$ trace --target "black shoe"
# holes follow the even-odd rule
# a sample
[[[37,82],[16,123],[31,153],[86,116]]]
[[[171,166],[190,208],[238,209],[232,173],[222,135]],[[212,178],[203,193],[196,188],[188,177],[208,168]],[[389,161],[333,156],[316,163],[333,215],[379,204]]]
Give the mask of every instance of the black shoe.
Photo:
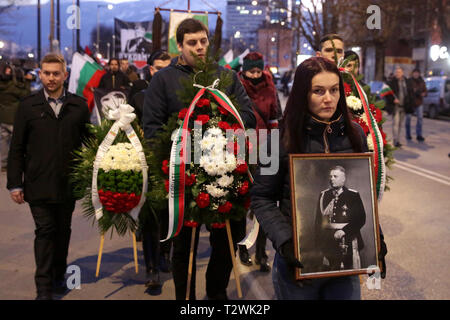
[[[396,142],[394,146],[398,148],[399,148],[403,145],[401,143],[397,142]]]
[[[53,300],[52,293],[48,292],[38,292],[37,297],[36,296],[35,300]]]
[[[424,140],[426,139],[422,136],[417,136],[417,140],[420,142],[426,141]]]
[[[169,254],[165,253],[167,254],[161,254],[160,256],[159,269],[163,272],[167,273],[171,272],[171,263]]]
[[[66,282],[65,280],[61,280],[63,281],[58,281],[54,283],[53,287],[52,292],[57,295],[63,295],[69,292],[69,288],[67,287]]]
[[[408,140],[412,140],[412,137],[411,136],[407,136],[406,139]]]
[[[147,281],[145,284],[145,286],[151,290],[155,290],[160,288],[161,287],[160,276],[159,278],[159,273],[157,270],[153,270],[149,272],[147,272]]]
[[[247,249],[245,245],[239,245],[239,257],[242,264],[246,266],[251,266],[252,264],[252,262]]]
[[[271,269],[269,263],[267,261],[268,257],[266,256],[261,257],[263,258],[256,258],[255,256],[255,263],[258,265],[260,265],[260,271],[263,272],[269,272]]]

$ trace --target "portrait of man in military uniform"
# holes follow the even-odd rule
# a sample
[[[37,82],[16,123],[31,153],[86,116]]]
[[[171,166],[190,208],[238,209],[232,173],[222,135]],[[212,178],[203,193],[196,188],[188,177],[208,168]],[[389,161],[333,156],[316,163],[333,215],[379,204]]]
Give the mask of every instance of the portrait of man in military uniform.
[[[316,246],[322,258],[321,271],[335,271],[353,269],[361,269],[361,264],[360,251],[364,248],[364,244],[361,234],[361,229],[364,225],[366,221],[366,215],[363,203],[359,191],[345,187],[346,177],[346,172],[344,167],[340,166],[333,166],[329,172],[329,183],[330,187],[320,192],[316,211],[315,224]]]
[[[295,242],[295,254],[304,267],[296,270],[296,279],[319,278],[368,273],[378,263],[377,252],[379,252],[379,233],[378,212],[372,155],[367,153],[355,154],[304,154],[290,155],[291,167],[291,191],[293,230]]]

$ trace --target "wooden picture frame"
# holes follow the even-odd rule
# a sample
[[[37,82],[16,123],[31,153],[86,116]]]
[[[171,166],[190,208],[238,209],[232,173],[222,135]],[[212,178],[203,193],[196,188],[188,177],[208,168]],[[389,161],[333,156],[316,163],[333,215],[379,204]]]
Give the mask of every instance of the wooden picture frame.
[[[354,275],[367,273],[371,274],[382,267],[378,259],[380,247],[379,225],[374,170],[373,153],[343,153],[339,154],[290,154],[290,167],[292,214],[295,256],[305,267],[301,269],[296,268],[296,280]]]

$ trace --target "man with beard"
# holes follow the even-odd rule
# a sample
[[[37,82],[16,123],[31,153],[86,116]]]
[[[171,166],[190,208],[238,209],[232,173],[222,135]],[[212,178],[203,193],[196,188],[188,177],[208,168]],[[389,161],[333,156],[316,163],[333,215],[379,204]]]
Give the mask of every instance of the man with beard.
[[[112,58],[109,62],[109,71],[105,74],[103,76],[100,81],[98,88],[105,89],[112,91],[116,90],[121,91],[128,89],[130,86],[130,81],[128,77],[123,72],[119,70],[119,60],[116,58]]]

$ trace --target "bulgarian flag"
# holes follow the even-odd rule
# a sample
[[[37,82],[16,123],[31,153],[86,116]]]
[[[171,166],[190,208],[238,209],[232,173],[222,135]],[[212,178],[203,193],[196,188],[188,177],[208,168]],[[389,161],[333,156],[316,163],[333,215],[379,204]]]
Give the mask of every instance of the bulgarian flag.
[[[218,64],[221,66],[225,66],[232,62],[233,60],[233,51],[231,49],[219,60]]]
[[[387,85],[384,82],[383,85],[380,91],[380,97],[383,98],[389,95],[394,95],[394,93],[392,89]]]
[[[103,75],[106,73],[100,65],[95,62],[92,58],[85,54],[83,55],[77,52],[73,56],[72,61],[71,72],[69,82],[68,91],[75,94],[85,97],[87,99],[88,107],[91,112],[95,104],[94,95],[92,89],[98,87],[100,81]]]
[[[234,69],[239,66],[243,64],[243,58],[250,52],[247,48],[242,54],[237,57],[233,59],[233,55],[231,50],[228,51],[222,58],[219,62],[219,65],[229,69]]]

